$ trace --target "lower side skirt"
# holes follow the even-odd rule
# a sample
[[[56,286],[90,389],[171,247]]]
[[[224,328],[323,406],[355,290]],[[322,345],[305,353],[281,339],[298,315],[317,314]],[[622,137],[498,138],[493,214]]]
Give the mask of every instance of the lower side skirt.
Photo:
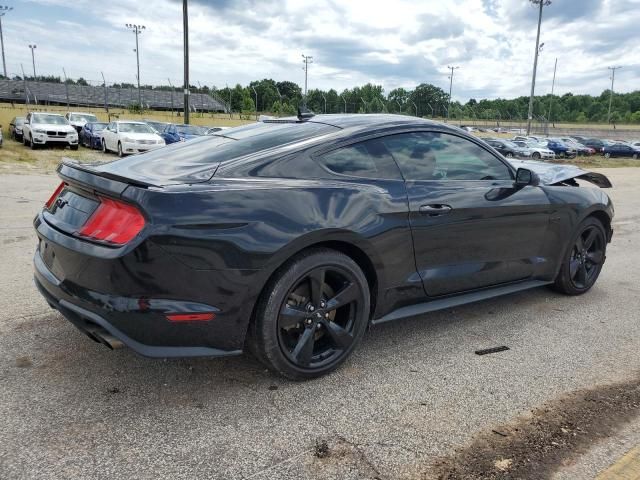
[[[522,282],[485,289],[434,300],[419,304],[402,307],[393,311],[378,319],[372,320],[371,324],[375,325],[395,320],[419,315],[458,306],[517,292],[550,284],[550,281],[530,280]]]

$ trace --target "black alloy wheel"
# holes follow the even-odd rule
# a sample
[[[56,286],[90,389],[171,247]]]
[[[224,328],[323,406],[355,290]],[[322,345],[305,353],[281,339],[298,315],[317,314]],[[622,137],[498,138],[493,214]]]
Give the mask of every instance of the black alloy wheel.
[[[266,289],[272,293],[259,303],[257,313],[250,337],[250,346],[258,358],[273,370],[289,378],[299,380],[312,378],[323,375],[336,368],[347,358],[361,338],[368,323],[369,311],[369,294],[367,281],[357,264],[349,257],[339,252],[324,249],[310,251],[291,261],[277,277],[273,285]]]
[[[580,226],[574,238],[567,257],[555,282],[555,288],[563,293],[574,295],[585,293],[594,285],[600,273],[606,257],[606,234],[601,222],[593,217],[588,217]]]

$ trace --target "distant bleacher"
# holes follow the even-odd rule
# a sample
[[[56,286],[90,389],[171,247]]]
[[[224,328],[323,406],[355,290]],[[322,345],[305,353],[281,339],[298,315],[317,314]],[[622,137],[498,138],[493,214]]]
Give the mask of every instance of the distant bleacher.
[[[41,104],[54,104],[93,107],[104,107],[105,103],[110,107],[125,108],[138,104],[138,88],[119,88],[99,86],[86,86],[71,84],[15,80],[0,80],[0,101],[20,103]],[[184,96],[182,92],[142,89],[141,94],[143,104],[146,109],[163,110],[182,109]],[[191,93],[190,98],[190,107],[196,111],[219,112],[228,112],[228,107],[225,102],[209,94]]]

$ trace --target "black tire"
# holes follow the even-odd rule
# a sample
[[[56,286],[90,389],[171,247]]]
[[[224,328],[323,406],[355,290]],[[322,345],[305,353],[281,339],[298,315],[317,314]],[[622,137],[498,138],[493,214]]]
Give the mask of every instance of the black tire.
[[[103,138],[101,142],[102,146],[102,152],[104,153],[108,153],[108,149],[107,149],[105,140]]]
[[[30,137],[29,145],[31,149],[32,150],[36,150],[38,147],[33,141],[32,137]]]
[[[119,140],[117,147],[117,151],[118,157],[122,158],[124,155],[123,151],[122,150],[122,146],[120,141]]]
[[[23,134],[22,141],[24,147],[29,146],[28,141],[26,135]]]
[[[607,237],[603,224],[594,217],[587,217],[578,227],[572,238],[559,272],[552,287],[556,291],[569,295],[579,295],[588,291],[596,282],[606,258]]]
[[[512,158],[514,157],[513,153],[509,152],[504,156],[507,158]]]
[[[532,157],[534,159],[539,160],[541,158],[541,154],[538,152],[533,152]]]
[[[309,250],[291,259],[277,271],[266,287],[258,303],[249,331],[247,344],[254,355],[271,370],[293,380],[303,380],[315,378],[331,372],[345,361],[361,339],[368,325],[370,304],[369,288],[363,272],[351,258],[337,251],[322,248]]]
[[[70,149],[73,150],[78,150],[78,147],[80,146],[76,145],[70,145]]]

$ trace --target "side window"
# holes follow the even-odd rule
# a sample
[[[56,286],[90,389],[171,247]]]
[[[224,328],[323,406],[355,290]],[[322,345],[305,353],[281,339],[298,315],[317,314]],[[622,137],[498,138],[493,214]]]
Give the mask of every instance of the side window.
[[[492,154],[469,140],[451,134],[435,132],[417,132],[394,135],[384,138],[383,142],[398,163],[406,180],[511,180],[512,176],[510,169],[501,161]]]
[[[374,139],[334,150],[323,155],[317,158],[318,161],[334,173],[345,175],[360,177],[384,179],[402,179],[399,169],[392,157],[382,143],[378,140]]]

